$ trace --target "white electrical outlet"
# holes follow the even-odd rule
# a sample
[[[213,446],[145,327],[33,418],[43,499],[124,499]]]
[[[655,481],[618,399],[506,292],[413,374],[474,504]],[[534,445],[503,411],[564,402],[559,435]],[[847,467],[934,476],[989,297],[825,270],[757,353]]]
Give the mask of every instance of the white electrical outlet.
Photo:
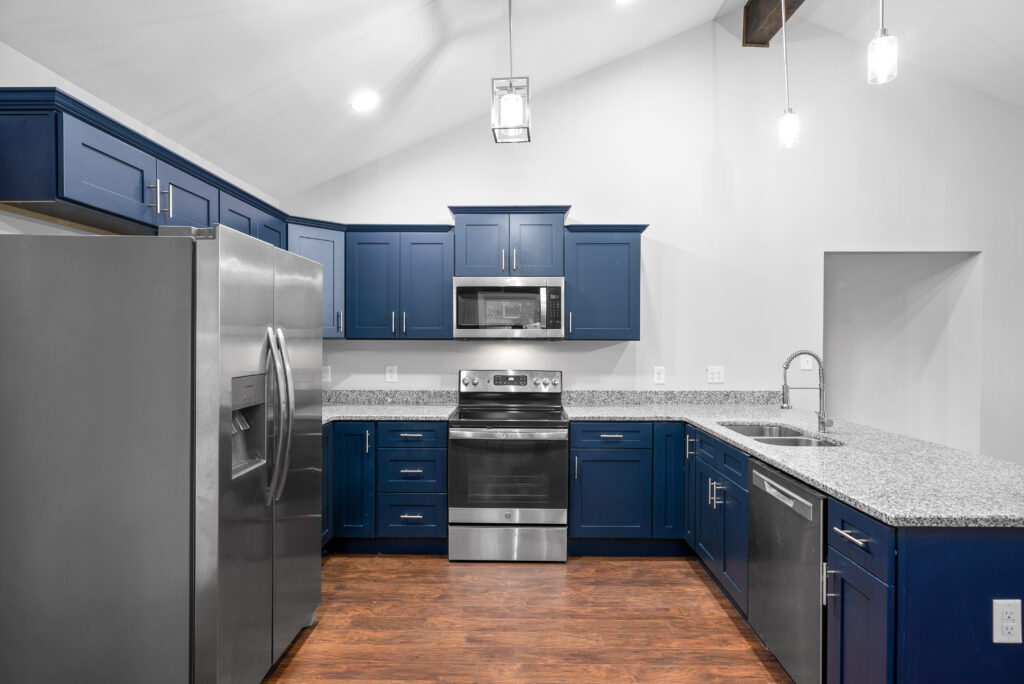
[[[724,366],[706,366],[706,382],[709,384],[720,384],[725,382],[724,371]]]
[[[653,370],[653,384],[665,384],[665,366],[655,366]]]
[[[800,365],[801,370],[813,370],[813,361],[811,357],[805,355],[801,357],[801,367]]]
[[[393,365],[385,367],[385,382],[390,383],[398,383],[398,367]]]
[[[331,383],[331,366],[327,365],[322,366],[322,383]]]
[[[993,643],[1022,644],[1021,605],[1021,599],[993,599]]]

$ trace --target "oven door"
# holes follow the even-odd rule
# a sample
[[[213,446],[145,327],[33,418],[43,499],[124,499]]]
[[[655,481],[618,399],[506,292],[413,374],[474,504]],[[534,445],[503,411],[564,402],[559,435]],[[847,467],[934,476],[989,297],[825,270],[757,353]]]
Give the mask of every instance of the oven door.
[[[567,429],[497,428],[461,429],[449,429],[448,473],[449,523],[565,525],[567,520],[569,478]]]
[[[454,277],[453,336],[460,338],[563,338],[562,312],[563,306],[564,278],[554,277],[527,277],[517,278],[487,277]]]

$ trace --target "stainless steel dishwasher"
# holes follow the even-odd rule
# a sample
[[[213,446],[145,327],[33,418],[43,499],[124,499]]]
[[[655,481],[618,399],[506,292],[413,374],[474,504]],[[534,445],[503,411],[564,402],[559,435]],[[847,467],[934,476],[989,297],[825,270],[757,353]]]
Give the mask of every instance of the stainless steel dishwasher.
[[[823,682],[824,607],[823,603],[824,543],[824,495],[769,467],[750,459],[748,468],[750,484],[749,515],[748,622],[797,684]]]

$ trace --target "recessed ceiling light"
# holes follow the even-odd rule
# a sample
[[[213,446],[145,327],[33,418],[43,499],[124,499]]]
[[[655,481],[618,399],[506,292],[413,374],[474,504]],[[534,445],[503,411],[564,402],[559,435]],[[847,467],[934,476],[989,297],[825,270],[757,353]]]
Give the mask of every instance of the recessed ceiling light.
[[[380,99],[378,93],[371,91],[362,91],[353,96],[350,103],[350,107],[357,113],[364,113],[372,111],[378,106]]]

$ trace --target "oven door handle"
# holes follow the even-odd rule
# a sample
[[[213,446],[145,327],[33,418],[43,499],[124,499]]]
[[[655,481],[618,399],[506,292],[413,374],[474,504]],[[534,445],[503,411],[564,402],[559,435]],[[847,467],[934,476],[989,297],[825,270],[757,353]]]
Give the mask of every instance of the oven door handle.
[[[568,429],[502,428],[479,428],[477,429],[449,429],[449,439],[454,440],[519,440],[542,441],[568,441]]]

